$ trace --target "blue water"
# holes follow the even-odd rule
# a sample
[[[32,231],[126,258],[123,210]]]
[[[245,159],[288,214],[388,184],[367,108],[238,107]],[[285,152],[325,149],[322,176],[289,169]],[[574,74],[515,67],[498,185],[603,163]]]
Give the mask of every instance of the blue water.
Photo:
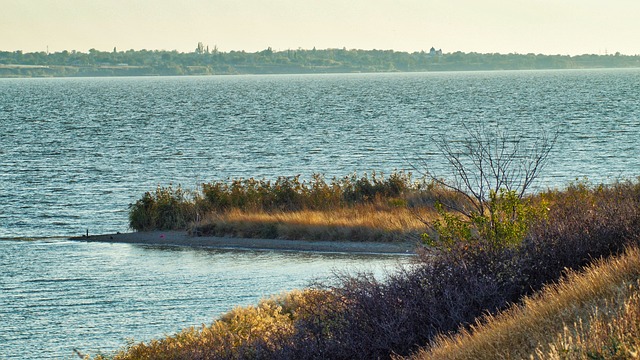
[[[174,333],[186,327],[212,323],[216,317],[238,305],[256,304],[260,299],[287,290],[306,287],[314,280],[333,281],[333,271],[372,271],[380,276],[407,258],[389,256],[233,251],[74,242],[57,239],[30,241],[0,241],[0,270],[0,359],[47,359],[76,358],[73,348],[89,354],[108,353],[125,345],[128,339],[146,341]]]
[[[640,70],[608,70],[453,73],[423,74],[362,74],[338,75],[67,79],[0,79],[0,237],[64,236],[127,230],[127,206],[156,185],[178,184],[193,190],[199,183],[229,177],[268,177],[302,174],[304,178],[315,172],[331,177],[364,172],[408,169],[417,158],[427,157],[436,169],[443,162],[429,138],[443,134],[452,138],[462,133],[460,124],[494,123],[527,136],[546,130],[559,131],[561,135],[539,184],[543,186],[563,186],[574,179],[586,177],[597,182],[637,176],[640,163]]]
[[[301,174],[303,179],[320,172],[329,178],[348,174],[410,168],[424,159],[435,172],[446,173],[432,138],[446,137],[454,141],[466,135],[462,127],[496,126],[533,140],[544,130],[560,135],[536,188],[564,187],[568,182],[586,177],[595,182],[608,182],[640,176],[640,69],[621,70],[598,70],[396,74],[177,77],[161,78],[0,79],[0,239],[0,320],[0,358],[32,357],[57,358],[72,356],[72,347],[93,351],[116,349],[129,337],[145,340],[189,326],[208,322],[237,303],[249,304],[264,295],[306,285],[312,276],[330,277],[331,268],[345,268],[351,263],[375,267],[397,261],[386,257],[366,257],[213,251],[67,242],[65,236],[128,231],[127,206],[156,185],[180,184],[190,190],[200,183],[230,177],[274,177]]]

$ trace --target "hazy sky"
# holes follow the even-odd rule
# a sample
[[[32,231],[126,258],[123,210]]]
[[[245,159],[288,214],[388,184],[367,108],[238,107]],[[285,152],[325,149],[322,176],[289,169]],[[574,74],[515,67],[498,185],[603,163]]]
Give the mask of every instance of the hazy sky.
[[[428,50],[431,46],[442,48],[445,53],[454,51],[490,53],[599,54],[619,52],[630,55],[640,54],[640,0],[634,0],[0,0],[0,50],[47,51],[76,50],[85,52],[91,48],[105,51],[135,49],[193,51],[199,41],[212,48],[216,44],[221,51],[239,50],[258,51],[271,47],[275,50],[304,48],[391,49],[398,51]]]

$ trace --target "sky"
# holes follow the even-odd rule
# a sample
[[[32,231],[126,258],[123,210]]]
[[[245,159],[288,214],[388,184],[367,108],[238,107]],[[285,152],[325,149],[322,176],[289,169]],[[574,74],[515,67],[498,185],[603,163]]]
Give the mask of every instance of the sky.
[[[92,48],[103,51],[131,49],[194,51],[199,42],[222,51],[242,50],[250,52],[260,51],[270,47],[274,50],[325,48],[376,49],[414,52],[436,47],[446,53],[458,51],[466,52],[565,55],[620,53],[628,55],[640,54],[640,1],[636,0],[0,0],[0,52],[21,50],[25,52],[74,50],[85,52]]]

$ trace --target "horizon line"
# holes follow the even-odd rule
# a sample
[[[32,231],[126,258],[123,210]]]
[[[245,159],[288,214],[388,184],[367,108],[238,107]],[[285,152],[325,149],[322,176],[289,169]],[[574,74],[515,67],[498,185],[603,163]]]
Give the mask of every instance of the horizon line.
[[[400,53],[406,53],[410,54],[423,52],[428,53],[429,49],[414,50],[412,51],[376,48],[369,49],[340,47],[331,47],[316,49],[316,47],[309,49],[300,47],[296,48],[278,49],[274,49],[269,46],[265,49],[253,51],[241,50],[231,49],[233,50],[219,50],[215,44],[211,53],[212,55],[213,51],[220,53],[241,52],[250,54],[270,50],[274,52],[297,51],[325,51],[330,50],[353,51],[390,51]],[[502,55],[517,55],[570,56],[568,57],[592,55],[593,56],[640,56],[640,54],[629,54],[618,52],[610,52],[605,48],[604,53],[588,53],[576,54],[560,53],[550,54],[552,53],[529,52],[525,53],[521,52],[511,52],[507,53],[497,52],[485,52],[457,50],[450,52],[442,52],[443,55],[448,54],[461,53],[465,54]],[[66,52],[73,52],[87,54],[94,50],[100,52],[113,53],[115,49],[117,53],[125,53],[130,51],[139,52],[143,51],[162,52],[176,52],[179,54],[188,54],[197,53],[196,48],[191,52],[180,51],[176,49],[169,50],[165,49],[149,49],[145,48],[139,49],[134,49],[118,50],[116,45],[112,50],[101,50],[94,48],[85,51],[73,49],[68,51],[67,49],[49,52],[47,45],[45,50],[35,51],[24,51],[20,49],[10,50],[4,50],[0,49],[0,52],[9,52],[13,53],[20,52],[24,54],[34,54],[41,53],[52,54]],[[209,44],[204,47],[209,49]],[[442,51],[441,48],[435,50]]]

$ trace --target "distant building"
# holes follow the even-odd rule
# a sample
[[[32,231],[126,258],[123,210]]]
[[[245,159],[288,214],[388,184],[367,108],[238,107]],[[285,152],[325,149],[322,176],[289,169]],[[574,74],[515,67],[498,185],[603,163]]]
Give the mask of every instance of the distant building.
[[[432,46],[429,52],[429,55],[433,57],[438,56],[442,56],[442,49],[439,49],[437,50],[433,47]]]

